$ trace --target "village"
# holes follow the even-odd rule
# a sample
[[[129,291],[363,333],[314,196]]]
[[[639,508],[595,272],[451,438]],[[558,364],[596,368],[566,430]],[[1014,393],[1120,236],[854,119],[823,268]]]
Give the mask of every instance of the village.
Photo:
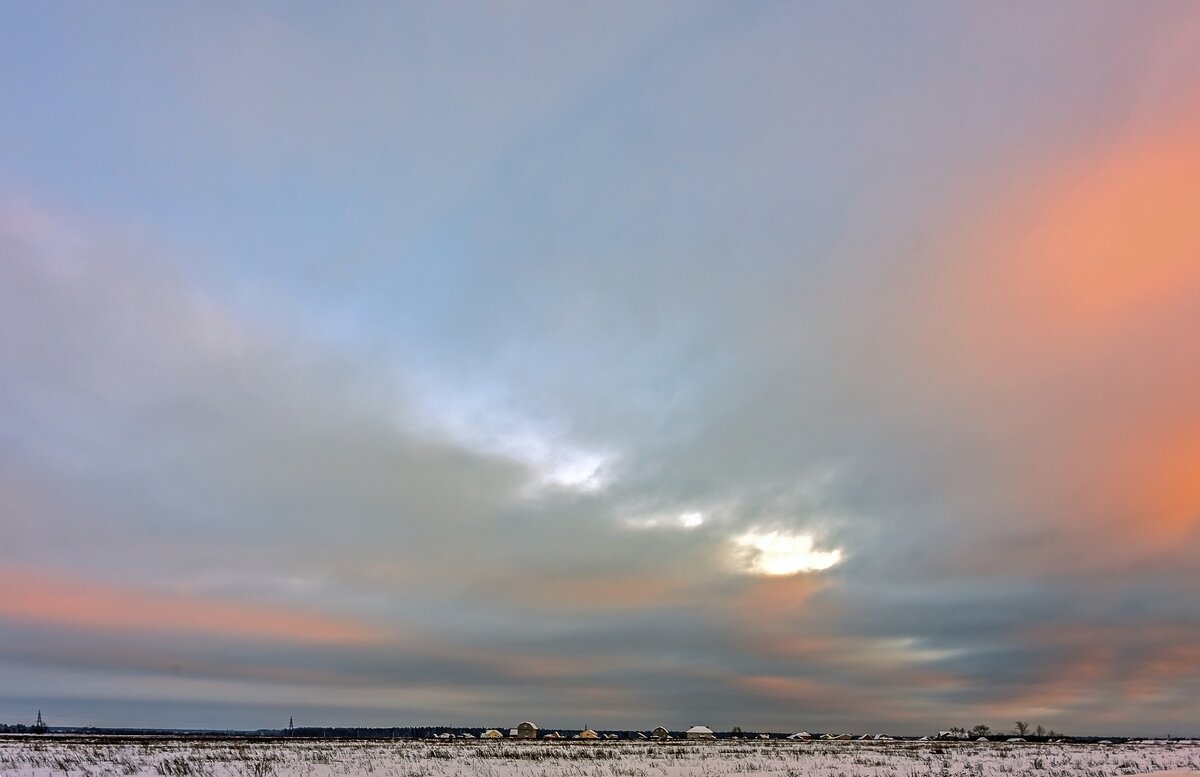
[[[700,723],[685,729],[673,730],[661,725],[647,730],[630,729],[562,728],[544,728],[532,721],[523,721],[512,727],[447,726],[357,727],[296,726],[293,717],[283,729],[232,730],[159,729],[83,726],[48,726],[39,709],[33,724],[0,724],[0,734],[31,735],[83,735],[107,737],[180,736],[210,739],[421,740],[443,743],[464,742],[544,742],[555,743],[642,742],[646,743],[728,741],[854,743],[1009,744],[1053,744],[1138,745],[1195,744],[1196,740],[1168,735],[1155,737],[1079,735],[1070,736],[1017,721],[1015,729],[1008,733],[994,732],[985,724],[969,729],[954,727],[926,735],[900,735],[884,733],[796,732],[746,731],[737,725],[724,732]]]

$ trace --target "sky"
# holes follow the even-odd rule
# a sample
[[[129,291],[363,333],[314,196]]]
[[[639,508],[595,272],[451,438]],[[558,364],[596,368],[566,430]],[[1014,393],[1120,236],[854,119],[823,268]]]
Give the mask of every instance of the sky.
[[[1016,719],[1075,734],[1200,735],[1200,30],[1194,2],[799,2],[98,3],[57,1],[0,6],[0,721],[79,725],[247,728],[312,725],[666,726],[923,734],[956,725],[1010,729]]]

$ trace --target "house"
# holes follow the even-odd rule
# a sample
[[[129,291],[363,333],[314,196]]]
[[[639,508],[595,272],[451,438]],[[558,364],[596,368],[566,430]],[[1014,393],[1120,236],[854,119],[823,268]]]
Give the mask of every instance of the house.
[[[665,727],[659,726],[652,730],[650,737],[653,739],[665,740],[670,738],[669,732]]]
[[[542,739],[551,740],[559,740],[564,738],[560,732],[555,731],[545,735]]]
[[[685,737],[689,740],[704,740],[716,738],[713,730],[705,726],[697,725],[688,729]]]
[[[482,739],[499,739],[503,738],[503,734],[499,730],[493,729],[489,729],[481,734],[480,737]]]
[[[1013,737],[1006,740],[1007,742],[1012,743],[1023,743],[1027,741],[1027,740],[1021,737]]]
[[[852,735],[848,734],[838,734],[832,736],[832,739],[838,741],[849,741],[853,739]]]
[[[589,728],[586,728],[578,734],[576,738],[588,740],[595,740],[600,738],[600,735],[595,731]]]
[[[870,741],[875,740],[873,736],[869,734],[865,734],[861,736],[860,735],[859,740],[862,741]]]
[[[515,737],[521,739],[534,739],[538,738],[539,732],[538,726],[534,723],[526,721],[520,723],[517,727]]]
[[[801,731],[788,736],[788,740],[811,740],[813,737],[809,732],[805,731]]]

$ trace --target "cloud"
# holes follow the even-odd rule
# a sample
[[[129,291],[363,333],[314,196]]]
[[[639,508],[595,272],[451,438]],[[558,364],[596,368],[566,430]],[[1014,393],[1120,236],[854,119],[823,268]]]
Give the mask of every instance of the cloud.
[[[734,538],[734,543],[741,548],[746,568],[756,574],[782,576],[828,569],[842,560],[842,550],[819,551],[815,549],[813,536],[809,535],[792,535],[779,532],[750,531]]]
[[[996,451],[1015,458],[1000,465],[1018,497],[1042,502],[1024,514],[1077,538],[1087,530],[1101,547],[1105,537],[1119,536],[1133,552],[1171,556],[1178,541],[1197,530],[1200,506],[1192,469],[1198,419],[1184,396],[1200,387],[1195,345],[1181,334],[1200,312],[1200,274],[1193,259],[1200,247],[1200,230],[1188,215],[1200,196],[1200,156],[1189,139],[1196,129],[1192,121],[1160,131],[1119,137],[1094,147],[1023,183],[994,209],[980,230],[954,249],[958,260],[949,277],[926,295],[925,324],[938,330],[931,338],[943,393],[966,412],[1002,420],[1009,428],[995,433]],[[936,369],[927,358],[920,366]]]
[[[699,511],[689,511],[671,516],[656,515],[634,518],[628,518],[623,521],[624,525],[632,529],[642,530],[655,529],[666,529],[689,530],[698,528],[705,523],[705,516]]]
[[[379,628],[341,618],[270,606],[239,603],[189,595],[150,592],[141,587],[117,586],[37,569],[8,568],[0,571],[0,584],[9,594],[0,606],[0,618],[22,622],[126,633],[159,632],[212,636],[228,636],[279,641],[350,644],[378,641],[383,633]]]
[[[1028,15],[997,8],[947,8],[918,13],[664,6],[528,15],[447,10],[196,9],[186,20],[153,9],[88,16],[81,28],[143,34],[78,36],[50,18],[6,25],[12,122],[0,124],[0,185],[21,193],[0,206],[0,560],[22,597],[8,604],[3,652],[23,693],[136,699],[165,713],[192,705],[223,726],[211,702],[299,706],[351,722],[522,715],[618,724],[689,724],[693,715],[732,725],[929,729],[1032,709],[1061,729],[1108,723],[1108,708],[1145,727],[1198,717],[1188,699],[1197,555],[1197,236],[1191,213],[1200,197],[1192,104],[1194,13],[1167,8]]]

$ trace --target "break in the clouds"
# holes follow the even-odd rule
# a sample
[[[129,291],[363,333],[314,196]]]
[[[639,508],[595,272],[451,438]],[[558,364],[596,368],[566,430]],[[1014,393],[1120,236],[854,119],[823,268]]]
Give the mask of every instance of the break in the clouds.
[[[60,1],[0,10],[0,620],[0,718],[22,720],[40,707],[52,723],[218,726],[438,723],[795,728],[910,732],[1023,719],[1070,732],[1179,733],[1200,717],[1200,608],[1192,594],[1200,560],[1200,162],[1200,15],[1187,3],[861,7],[824,4],[538,6],[127,5],[113,10]]]

